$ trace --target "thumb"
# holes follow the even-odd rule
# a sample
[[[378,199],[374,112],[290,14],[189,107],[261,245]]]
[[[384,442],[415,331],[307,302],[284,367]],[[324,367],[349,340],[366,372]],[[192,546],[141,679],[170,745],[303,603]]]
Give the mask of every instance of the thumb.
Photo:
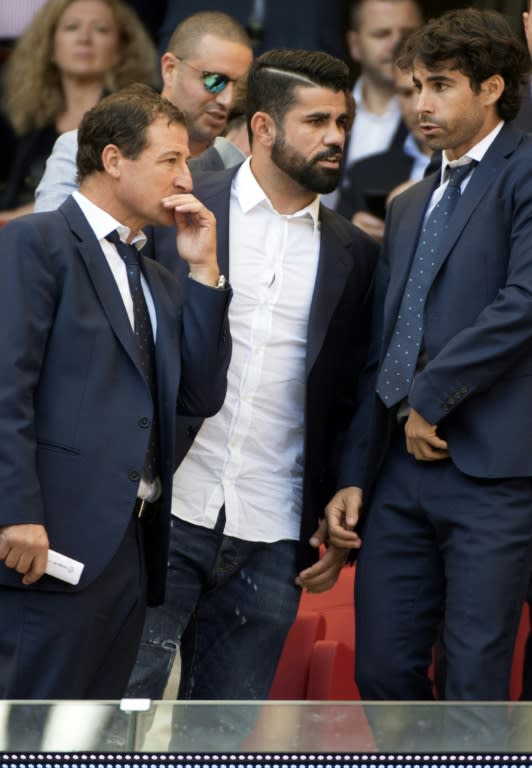
[[[327,521],[323,519],[316,530],[312,535],[309,540],[310,545],[318,549],[326,540],[328,530]]]

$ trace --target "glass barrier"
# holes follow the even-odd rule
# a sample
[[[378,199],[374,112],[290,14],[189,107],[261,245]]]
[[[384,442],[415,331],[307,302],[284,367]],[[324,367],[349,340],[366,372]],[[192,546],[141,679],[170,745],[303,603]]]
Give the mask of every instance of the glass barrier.
[[[476,765],[511,766],[507,756],[512,755],[528,768],[532,767],[532,703],[424,703],[298,702],[154,702],[127,699],[119,702],[0,702],[0,768],[9,768],[18,753],[55,754],[57,759],[64,753],[148,753],[152,755],[187,754],[215,755],[306,754],[361,754],[372,756],[374,768],[381,766],[375,759],[380,754],[410,755],[417,754],[491,755],[490,760]],[[432,768],[433,763],[425,764],[412,761],[412,768]],[[450,768],[466,763],[447,760],[445,764]],[[42,761],[30,765],[51,768],[55,766]],[[396,765],[407,765],[402,757]]]

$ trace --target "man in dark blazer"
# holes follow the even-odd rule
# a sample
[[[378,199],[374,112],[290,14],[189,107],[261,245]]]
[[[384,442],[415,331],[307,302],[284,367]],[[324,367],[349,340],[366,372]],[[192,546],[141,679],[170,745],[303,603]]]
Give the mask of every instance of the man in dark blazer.
[[[532,139],[508,124],[517,114],[521,79],[528,69],[529,56],[500,13],[463,9],[435,19],[409,38],[399,65],[414,72],[420,122],[431,148],[443,150],[442,171],[422,181],[393,201],[388,212],[377,304],[384,308],[375,333],[380,340],[372,353],[373,387],[368,388],[366,408],[353,423],[342,469],[343,487],[327,509],[333,543],[348,544],[360,512],[363,487],[367,496],[355,598],[357,621],[356,679],[364,699],[431,699],[432,689],[427,673],[440,620],[448,660],[444,697],[451,700],[504,700],[507,696],[515,636],[530,574],[532,543],[532,388],[531,384],[532,312]],[[453,178],[463,172],[454,209],[449,213],[453,181],[445,182],[447,165]],[[372,452],[360,445],[361,434],[369,434]],[[448,223],[431,229],[446,210]],[[379,470],[372,493],[370,475]],[[406,372],[406,351],[414,364]],[[421,343],[412,347],[419,326]]]
[[[171,645],[180,642],[182,669],[179,697],[198,699],[266,699],[287,632],[297,612],[301,588],[319,592],[333,584],[346,556],[332,545],[318,562],[319,543],[326,538],[322,510],[335,484],[337,445],[354,409],[353,394],[367,348],[376,244],[342,217],[320,205],[318,193],[332,188],[337,182],[348,121],[348,74],[346,64],[325,54],[297,51],[278,51],[263,55],[253,64],[248,81],[248,120],[252,134],[252,158],[239,167],[195,177],[195,193],[217,217],[218,258],[226,273],[237,278],[236,303],[237,343],[233,332],[233,355],[229,377],[232,383],[219,419],[180,419],[176,450],[185,463],[174,479],[174,500],[167,603],[149,613],[130,694],[160,696],[173,660]],[[173,262],[170,233],[161,231],[149,247],[150,254],[170,267]],[[187,268],[177,263],[178,275]]]
[[[134,86],[106,98],[85,116],[80,127],[78,161],[81,188],[56,211],[23,217],[0,231],[1,392],[0,403],[0,486],[4,500],[0,512],[0,610],[2,633],[0,648],[0,696],[13,699],[120,698],[124,693],[143,625],[146,601],[156,605],[163,599],[167,557],[171,483],[174,464],[176,412],[212,416],[223,402],[230,345],[226,323],[229,289],[219,290],[214,218],[190,192],[188,137],[182,112],[145,86]],[[178,285],[163,267],[135,254],[146,239],[140,228],[146,224],[177,225],[177,245],[190,270],[186,304]],[[50,549],[84,564],[77,585],[46,574]]]

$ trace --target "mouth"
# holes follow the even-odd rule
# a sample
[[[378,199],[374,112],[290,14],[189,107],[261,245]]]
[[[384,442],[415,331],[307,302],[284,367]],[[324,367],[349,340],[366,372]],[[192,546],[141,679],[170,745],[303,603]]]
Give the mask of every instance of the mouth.
[[[429,137],[441,132],[441,127],[436,124],[426,122],[422,122],[419,126],[420,130],[425,137]]]
[[[225,126],[227,119],[227,113],[218,111],[214,112],[215,111],[207,111],[205,114],[210,121],[215,124],[221,126]]]
[[[322,154],[316,158],[316,163],[321,166],[327,168],[335,169],[339,169],[341,165],[342,161],[342,152],[332,151],[331,152]]]
[[[317,162],[321,167],[335,169],[339,169],[341,164],[341,158],[328,158],[326,159],[322,159]]]

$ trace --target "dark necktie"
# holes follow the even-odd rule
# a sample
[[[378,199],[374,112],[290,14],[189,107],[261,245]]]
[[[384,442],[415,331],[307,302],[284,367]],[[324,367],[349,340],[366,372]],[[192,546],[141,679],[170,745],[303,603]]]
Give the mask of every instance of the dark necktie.
[[[447,228],[453,211],[460,197],[460,185],[473,168],[476,162],[470,163],[447,169],[449,182],[442,198],[426,219],[421,232],[390,343],[379,372],[377,380],[377,392],[386,406],[391,407],[408,395],[414,375],[423,337],[423,325],[425,301],[437,268],[437,256],[443,235]]]
[[[158,475],[158,438],[156,373],[155,360],[155,347],[151,322],[141,283],[141,272],[139,256],[136,247],[122,242],[116,229],[105,238],[114,244],[119,254],[125,263],[129,287],[133,305],[134,331],[138,355],[138,362],[152,396],[154,417],[151,425],[149,442],[142,475],[147,482],[152,483]]]

